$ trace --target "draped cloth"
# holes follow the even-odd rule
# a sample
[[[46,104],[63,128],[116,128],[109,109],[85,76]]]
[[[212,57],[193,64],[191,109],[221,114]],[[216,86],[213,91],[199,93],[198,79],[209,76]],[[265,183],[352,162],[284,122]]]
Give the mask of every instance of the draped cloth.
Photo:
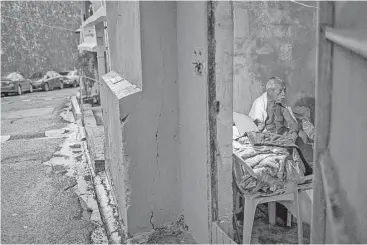
[[[237,180],[244,191],[246,196],[266,196],[279,194],[285,191],[286,183],[293,182],[299,182],[306,175],[312,174],[312,169],[307,163],[299,149],[287,135],[283,136],[269,133],[259,132],[247,132],[247,137],[250,143],[243,147],[239,144],[234,146],[234,150],[244,161],[240,164],[245,164],[253,169],[256,177],[253,176],[246,172],[246,167],[243,166],[244,174],[240,180]]]

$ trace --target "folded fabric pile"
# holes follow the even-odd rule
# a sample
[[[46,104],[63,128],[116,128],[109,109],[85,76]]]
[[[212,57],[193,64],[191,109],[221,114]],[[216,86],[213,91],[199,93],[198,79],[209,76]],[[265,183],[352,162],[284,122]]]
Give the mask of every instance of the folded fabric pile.
[[[298,147],[293,142],[291,138],[286,135],[284,136],[268,133],[254,132],[250,132],[246,134],[251,143],[252,147],[245,147],[238,150],[237,153],[244,160],[244,164],[251,167],[255,175],[254,177],[246,171],[246,167],[243,166],[244,174],[239,182],[240,187],[244,190],[246,196],[266,196],[279,194],[285,191],[285,185],[289,182],[298,182],[304,177],[306,170],[305,171],[304,159],[299,151]]]

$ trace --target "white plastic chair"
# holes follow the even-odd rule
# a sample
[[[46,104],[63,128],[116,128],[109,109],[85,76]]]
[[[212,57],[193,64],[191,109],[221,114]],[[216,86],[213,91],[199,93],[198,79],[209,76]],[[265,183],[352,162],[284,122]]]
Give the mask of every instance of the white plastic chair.
[[[298,240],[299,244],[303,244],[303,230],[302,221],[300,213],[300,204],[298,196],[300,191],[308,189],[301,185],[299,186],[295,183],[289,183],[284,193],[277,195],[265,197],[258,196],[248,197],[244,195],[244,191],[236,180],[240,180],[243,175],[243,170],[241,166],[244,166],[246,170],[251,176],[256,177],[256,176],[251,167],[247,165],[243,159],[238,155],[234,151],[233,156],[233,168],[235,180],[236,185],[238,190],[236,193],[235,214],[241,213],[242,209],[240,203],[240,196],[244,199],[243,212],[243,225],[242,244],[250,244],[254,218],[257,205],[264,203],[268,203],[269,217],[269,223],[274,225],[276,220],[276,201],[292,201],[294,202],[297,220],[298,232]]]

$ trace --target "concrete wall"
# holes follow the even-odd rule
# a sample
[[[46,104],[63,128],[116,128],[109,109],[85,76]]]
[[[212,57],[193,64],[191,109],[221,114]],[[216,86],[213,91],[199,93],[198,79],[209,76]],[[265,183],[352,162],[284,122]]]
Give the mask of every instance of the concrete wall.
[[[110,184],[114,190],[119,208],[119,214],[121,219],[126,223],[127,217],[127,211],[128,205],[126,197],[126,192],[124,179],[123,177],[126,172],[123,166],[123,157],[121,149],[123,149],[123,143],[121,133],[121,129],[119,107],[119,101],[111,90],[103,83],[101,83],[101,89],[100,87],[101,97],[101,103],[103,107],[103,116],[105,140],[105,155],[104,153],[105,160],[105,164],[106,172],[110,180]]]
[[[136,85],[142,88],[142,67],[141,42],[140,19],[139,2],[136,1],[128,3],[116,1],[114,2],[106,2],[106,8],[108,28],[108,46],[110,50],[110,59],[111,63],[115,63],[115,71],[127,78],[128,78],[131,83]],[[129,13],[123,15],[121,13]]]
[[[121,214],[130,235],[147,230],[158,227],[166,222],[175,221],[183,212],[185,220],[194,238],[201,243],[209,243],[210,199],[210,162],[208,122],[208,75],[207,71],[208,43],[207,2],[107,2],[108,31],[112,70],[116,71],[133,84],[142,87],[142,92],[128,100],[123,99],[119,102],[111,98],[102,98],[103,108],[115,118],[118,112],[120,120],[104,118],[106,130],[107,149],[111,152],[106,157],[107,168],[114,184]],[[218,133],[217,142],[219,155],[214,156],[218,162],[219,175],[218,179],[219,215],[231,220],[232,205],[231,176],[231,166],[232,78],[233,26],[231,5],[225,2],[222,7],[216,9],[215,15],[218,21],[213,23],[216,29],[215,39],[217,43],[213,56],[216,62],[214,69],[214,80],[218,83],[216,95],[221,104],[216,129]],[[195,74],[193,63],[196,59],[194,52],[201,53],[199,58],[204,64],[204,71],[202,75]],[[141,37],[141,51],[137,44]],[[109,92],[104,92],[106,96],[114,96]]]
[[[178,103],[176,13],[176,2],[107,2],[107,13],[109,26],[108,31],[111,53],[112,70],[116,71],[133,84],[139,85],[139,77],[141,77],[143,89],[139,96],[135,96],[130,102],[134,104],[128,114],[125,110],[124,100],[120,101],[120,119],[127,114],[129,115],[123,126],[121,138],[122,146],[115,154],[118,158],[116,163],[111,163],[110,170],[115,185],[120,206],[126,204],[126,212],[125,221],[130,235],[140,232],[147,231],[161,226],[165,223],[177,220],[181,206],[179,184],[179,167],[180,161],[177,156],[178,132]],[[135,45],[140,39],[141,34],[141,65],[137,55],[139,46]],[[136,42],[131,47],[132,41]]]
[[[339,177],[342,191],[341,195],[347,200],[349,207],[344,206],[347,224],[356,224],[361,233],[362,243],[367,243],[367,211],[366,207],[367,199],[367,194],[365,188],[367,185],[367,166],[366,162],[367,156],[366,148],[367,142],[367,116],[366,112],[367,102],[366,96],[367,86],[366,80],[367,74],[367,59],[364,58],[337,45],[334,45],[332,99],[331,130],[330,147],[331,155],[336,165],[339,174],[335,178]],[[367,21],[367,16],[364,14],[367,10],[367,2],[335,2],[335,28],[351,28],[351,29],[364,28]]]
[[[316,42],[316,19],[317,13],[316,8],[307,7],[291,2],[270,1],[268,2],[263,1],[259,2],[255,1],[234,2],[235,34],[235,46],[234,71],[235,75],[234,84],[234,111],[241,113],[248,113],[252,103],[256,98],[264,92],[267,79],[273,76],[278,76],[284,78],[288,84],[287,97],[287,101],[291,106],[299,103],[310,106],[313,114],[314,108]],[[315,2],[307,2],[308,5],[316,6]]]
[[[178,62],[179,114],[179,133],[180,139],[179,150],[181,162],[181,179],[182,205],[185,221],[189,227],[194,238],[201,243],[209,243],[208,215],[209,205],[208,196],[208,173],[207,166],[209,159],[209,151],[207,107],[207,74],[206,72],[201,76],[195,74],[192,62],[194,61],[194,50],[201,50],[203,53],[203,62],[206,62],[207,46],[207,28],[206,17],[207,15],[206,2],[177,2],[177,19],[178,31],[177,36],[178,46]]]

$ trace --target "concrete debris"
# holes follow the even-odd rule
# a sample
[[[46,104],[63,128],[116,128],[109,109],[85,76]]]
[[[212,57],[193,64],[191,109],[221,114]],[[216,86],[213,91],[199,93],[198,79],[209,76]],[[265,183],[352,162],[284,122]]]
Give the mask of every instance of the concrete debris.
[[[90,220],[95,224],[96,228],[91,234],[91,240],[93,244],[108,244],[108,241],[105,229],[101,217],[93,188],[93,184],[90,180],[90,171],[84,157],[79,152],[83,150],[82,145],[78,137],[78,128],[75,123],[69,123],[68,127],[62,130],[58,131],[59,133],[68,131],[70,132],[62,145],[60,150],[54,153],[53,158],[43,164],[51,166],[54,173],[59,174],[61,173],[73,178],[73,181],[62,190],[65,191],[74,191],[78,196],[78,198],[82,212],[74,218],[78,219]],[[68,112],[64,112],[64,116],[68,117],[67,113],[72,114],[70,110]],[[75,154],[76,148],[80,151]]]
[[[3,136],[2,134],[1,139],[1,143],[3,143],[9,140],[10,139],[10,135],[5,135]]]
[[[160,228],[157,228],[151,231],[137,234],[131,238],[125,240],[125,244],[195,244],[197,243],[192,237],[188,230],[187,226],[184,221],[182,216],[178,221],[172,224],[166,225]]]
[[[73,144],[68,147],[72,148],[81,148],[81,144],[77,143],[75,144]]]
[[[65,132],[65,129],[57,129],[55,130],[49,130],[45,132],[45,136],[48,137],[58,137],[62,136]]]
[[[125,244],[147,244],[150,236],[156,231],[153,230],[149,232],[146,232],[138,234],[131,238],[125,240]]]

